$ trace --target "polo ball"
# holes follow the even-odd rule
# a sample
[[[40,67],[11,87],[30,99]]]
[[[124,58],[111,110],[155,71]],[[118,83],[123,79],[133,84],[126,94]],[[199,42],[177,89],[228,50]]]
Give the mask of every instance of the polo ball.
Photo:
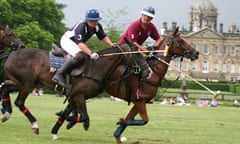
[[[121,142],[126,142],[127,140],[127,138],[126,137],[122,137],[120,138]]]

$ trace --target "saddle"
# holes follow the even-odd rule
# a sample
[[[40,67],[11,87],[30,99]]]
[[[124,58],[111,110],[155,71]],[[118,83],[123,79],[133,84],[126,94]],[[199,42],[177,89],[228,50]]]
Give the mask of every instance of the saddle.
[[[50,72],[56,72],[57,70],[58,69],[63,65],[66,59],[71,58],[63,49],[59,47],[55,44],[52,44],[52,48],[50,52],[49,53],[49,58]],[[82,64],[74,68],[70,74],[70,76],[78,76],[82,74],[86,66],[86,65],[82,63]]]

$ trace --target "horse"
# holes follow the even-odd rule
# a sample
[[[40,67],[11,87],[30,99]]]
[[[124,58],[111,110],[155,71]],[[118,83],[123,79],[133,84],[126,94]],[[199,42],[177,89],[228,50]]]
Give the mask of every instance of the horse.
[[[30,111],[25,105],[25,101],[28,95],[37,85],[42,84],[46,86],[53,90],[56,89],[56,84],[51,80],[54,74],[55,73],[50,72],[49,57],[49,51],[39,49],[35,48],[26,48],[22,49],[18,49],[11,52],[5,64],[5,71],[9,79],[15,83],[15,87],[18,92],[18,96],[16,97],[15,104],[19,109],[27,118],[32,125],[32,129],[35,134],[39,134],[39,127],[36,119]],[[107,56],[105,57],[103,56],[96,60],[91,60],[89,56],[85,55],[85,61],[81,64],[81,68],[85,67],[81,74],[76,74],[70,77],[71,85],[65,94],[69,97],[75,98],[78,97],[81,99],[84,98],[83,94],[88,97],[97,95],[102,92],[107,81],[106,76],[110,74],[115,68],[125,62],[129,67],[138,65],[142,68],[140,73],[143,77],[147,77],[150,71],[147,64],[145,60],[141,54],[130,54],[132,53],[124,55]],[[130,40],[126,39],[127,44],[121,45],[114,47],[105,49],[98,52],[100,56],[101,55],[113,53],[119,53],[123,52],[136,51],[137,47],[134,45],[128,45],[129,41]],[[84,122],[84,128],[88,130],[89,124],[89,117],[86,113],[80,112],[82,116],[80,120]],[[76,102],[76,107],[79,107],[79,109],[85,109],[85,105],[80,103]],[[77,100],[81,102],[83,100]]]
[[[176,30],[163,39],[159,47],[156,47],[155,50],[159,51],[163,50],[166,55],[165,56],[159,52],[153,53],[153,56],[146,59],[147,62],[150,66],[153,71],[150,79],[140,81],[140,86],[144,91],[146,93],[150,95],[149,99],[144,100],[140,100],[136,99],[136,93],[129,91],[129,79],[137,77],[134,75],[122,76],[122,72],[125,68],[123,66],[119,66],[108,78],[109,82],[105,89],[108,94],[133,103],[133,106],[125,118],[120,118],[117,124],[120,126],[115,130],[114,135],[115,139],[117,143],[121,143],[121,135],[128,126],[143,126],[147,124],[149,120],[148,115],[146,108],[146,103],[147,103],[156,96],[158,88],[161,84],[161,82],[165,75],[168,69],[168,65],[165,63],[170,63],[171,60],[178,57],[185,58],[192,60],[198,59],[199,52],[194,49],[180,36],[179,32],[179,28],[177,26]],[[79,118],[73,118],[68,116],[67,113],[74,109],[71,105],[67,105],[65,109],[65,113],[59,117],[58,121],[55,124],[52,129],[53,139],[57,139],[58,137],[57,133],[62,124],[64,120],[69,119],[70,121],[75,120],[75,121]],[[142,120],[135,120],[135,116],[139,114]],[[125,97],[130,93],[131,97]],[[93,97],[85,97],[86,100]],[[87,109],[81,111],[84,111],[87,113]]]
[[[8,25],[4,26],[0,25],[0,61],[1,61],[8,57],[8,56],[11,51],[25,47],[23,42],[17,37],[15,33],[13,33],[13,32]],[[9,113],[13,112],[12,111],[11,105],[9,97],[9,93],[12,91],[15,91],[15,87],[13,82],[9,80],[4,80],[6,81],[1,81],[0,94],[1,95],[5,95],[5,98],[1,99],[0,97],[0,100],[2,100],[2,111],[3,115],[1,119],[2,122],[5,122],[9,117]],[[8,91],[4,91],[4,88],[7,84],[9,88],[9,90]],[[10,52],[9,51],[7,48],[10,48]],[[4,111],[7,109],[9,111]]]

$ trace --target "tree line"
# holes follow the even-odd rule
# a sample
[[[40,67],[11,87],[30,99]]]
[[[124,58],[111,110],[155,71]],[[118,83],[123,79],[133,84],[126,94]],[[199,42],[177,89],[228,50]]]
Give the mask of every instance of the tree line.
[[[0,25],[9,25],[14,32],[24,43],[26,47],[30,47],[42,49],[46,50],[50,50],[53,42],[59,45],[60,38],[66,29],[66,25],[62,22],[64,18],[64,14],[62,10],[68,5],[56,3],[55,0],[0,0]],[[111,24],[112,20],[107,24],[106,31],[108,32],[108,36],[115,42],[119,41],[120,37],[120,32],[117,27]],[[88,42],[89,47],[94,51],[98,51],[98,50],[106,48],[106,45],[98,40],[95,36]],[[0,65],[1,63],[0,80],[4,74],[3,70],[4,60],[1,60]]]

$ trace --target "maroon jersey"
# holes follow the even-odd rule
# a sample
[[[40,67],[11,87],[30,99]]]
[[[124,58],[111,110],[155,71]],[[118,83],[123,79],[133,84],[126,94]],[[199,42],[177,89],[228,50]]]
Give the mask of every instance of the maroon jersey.
[[[124,38],[125,37],[129,39],[134,42],[136,42],[140,45],[142,45],[146,39],[150,36],[152,39],[157,40],[161,37],[160,36],[157,29],[154,24],[150,23],[145,30],[141,27],[141,20],[139,19],[137,20],[130,24],[130,25],[126,31],[121,38],[119,43],[121,44],[125,43]]]

